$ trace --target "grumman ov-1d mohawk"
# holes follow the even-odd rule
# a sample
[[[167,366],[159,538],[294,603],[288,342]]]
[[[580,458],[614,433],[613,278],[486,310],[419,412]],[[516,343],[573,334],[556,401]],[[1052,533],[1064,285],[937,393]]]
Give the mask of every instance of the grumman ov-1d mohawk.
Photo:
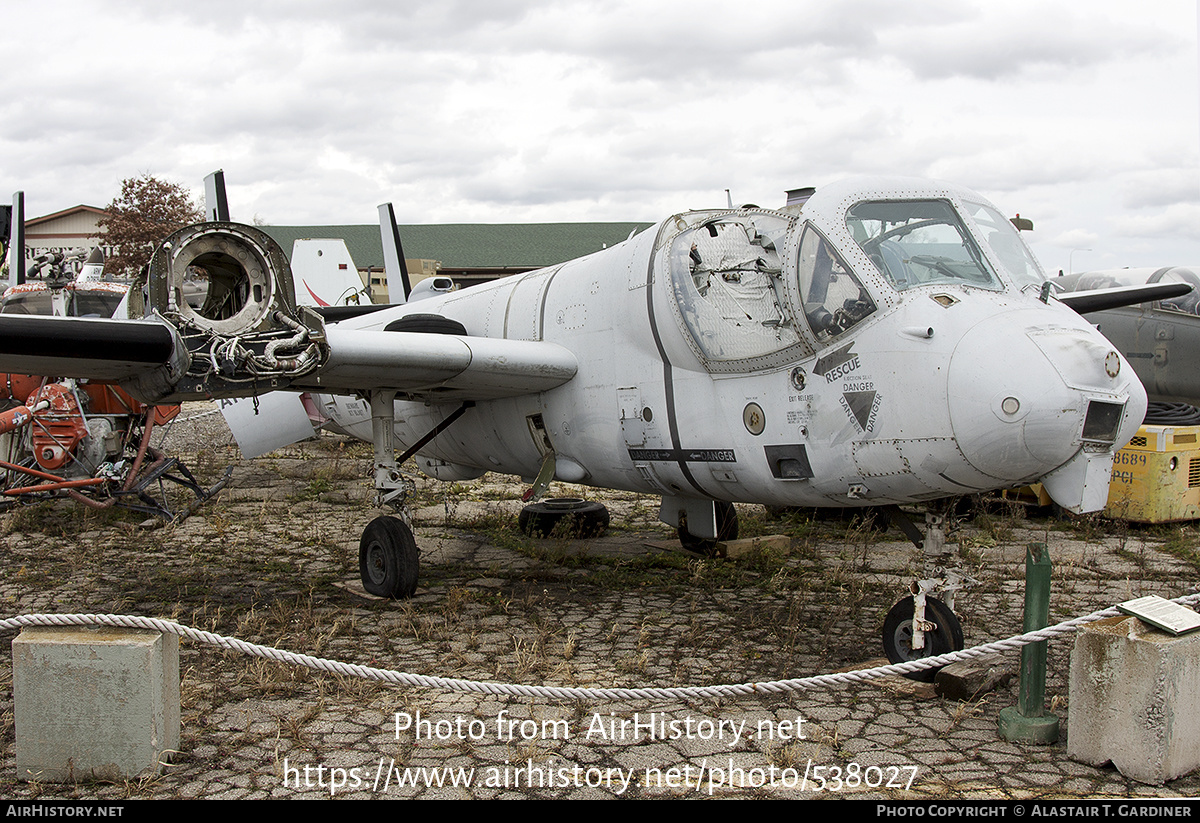
[[[823,187],[803,203],[772,211],[751,206],[678,214],[610,249],[559,265],[333,322],[296,302],[288,259],[264,231],[217,221],[185,228],[162,241],[150,264],[147,301],[139,321],[0,316],[0,366],[5,370],[111,379],[147,403],[257,395],[281,389],[318,394],[340,425],[373,440],[379,498],[401,512],[366,525],[360,555],[363,583],[371,593],[402,597],[416,589],[418,555],[405,508],[412,482],[399,469],[410,455],[434,478],[458,481],[492,471],[660,495],[660,517],[694,547],[734,533],[733,502],[841,508],[919,503],[1040,481],[1058,504],[1074,512],[1098,511],[1105,503],[1114,453],[1138,430],[1147,396],[1125,359],[1052,288],[1009,220],[977,193],[941,182],[867,177]],[[922,656],[963,642],[952,612],[933,598],[930,622],[922,592],[901,602],[884,636],[890,656]],[[1149,299],[1144,289],[1090,297],[1112,305]],[[207,282],[203,302],[184,300],[184,283]]]

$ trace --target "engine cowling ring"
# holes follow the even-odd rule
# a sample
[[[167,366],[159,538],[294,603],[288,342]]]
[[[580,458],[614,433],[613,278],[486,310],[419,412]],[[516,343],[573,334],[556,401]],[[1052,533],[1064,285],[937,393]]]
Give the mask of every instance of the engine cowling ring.
[[[182,326],[222,335],[236,335],[266,330],[273,325],[272,316],[277,310],[294,317],[295,311],[294,283],[286,254],[271,237],[257,228],[241,224],[213,222],[190,226],[177,231],[160,244],[151,260],[149,272],[149,308],[163,317],[176,317]]]

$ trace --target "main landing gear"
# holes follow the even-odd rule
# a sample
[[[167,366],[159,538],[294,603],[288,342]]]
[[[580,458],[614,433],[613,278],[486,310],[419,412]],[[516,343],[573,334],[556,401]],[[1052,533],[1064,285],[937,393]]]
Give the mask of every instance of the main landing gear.
[[[418,581],[419,553],[412,531],[404,521],[394,516],[379,516],[366,527],[360,540],[360,575],[365,590],[372,595],[397,599],[405,599],[414,595]]]
[[[377,505],[395,507],[399,516],[380,516],[368,524],[360,539],[359,565],[361,581],[365,590],[372,595],[397,599],[409,598],[415,593],[419,574],[419,552],[413,535],[408,500],[415,488],[414,482],[399,469],[401,465],[466,412],[474,403],[465,402],[399,458],[395,455],[394,432],[394,410],[395,392],[381,390],[369,392],[374,452],[374,476]]]

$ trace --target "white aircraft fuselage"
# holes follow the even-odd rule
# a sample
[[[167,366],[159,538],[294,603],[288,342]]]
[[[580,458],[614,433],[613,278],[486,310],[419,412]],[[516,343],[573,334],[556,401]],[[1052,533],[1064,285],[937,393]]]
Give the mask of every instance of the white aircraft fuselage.
[[[715,500],[801,506],[837,506],[919,502],[1042,480],[1058,503],[1077,512],[1103,507],[1114,453],[1136,433],[1147,399],[1130,365],[1081,315],[1047,295],[1041,271],[1010,224],[982,196],[952,185],[907,179],[858,179],[824,187],[799,208],[714,210],[679,214],[614,247],[574,261],[343,321],[334,328],[381,330],[408,314],[436,314],[462,324],[467,336],[557,343],[578,361],[574,378],[546,391],[478,401],[417,455],[422,470],[441,479],[467,479],[491,470],[533,478],[552,449],[558,480],[663,495],[664,501]],[[450,389],[441,403],[436,390],[395,404],[395,439],[413,444],[458,407],[463,395]],[[341,428],[370,441],[372,420],[365,400],[327,394],[321,405]]]

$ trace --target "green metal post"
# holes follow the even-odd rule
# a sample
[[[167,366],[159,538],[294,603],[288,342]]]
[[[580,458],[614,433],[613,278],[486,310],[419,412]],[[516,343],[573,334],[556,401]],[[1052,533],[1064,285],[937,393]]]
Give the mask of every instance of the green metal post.
[[[1047,640],[1022,646],[1018,706],[1000,711],[999,730],[1002,737],[1011,742],[1020,742],[1049,744],[1057,741],[1059,734],[1059,718],[1044,709],[1047,651]],[[1025,603],[1023,631],[1028,632],[1044,628],[1048,625],[1050,583],[1052,567],[1046,543],[1032,543],[1027,545]]]

